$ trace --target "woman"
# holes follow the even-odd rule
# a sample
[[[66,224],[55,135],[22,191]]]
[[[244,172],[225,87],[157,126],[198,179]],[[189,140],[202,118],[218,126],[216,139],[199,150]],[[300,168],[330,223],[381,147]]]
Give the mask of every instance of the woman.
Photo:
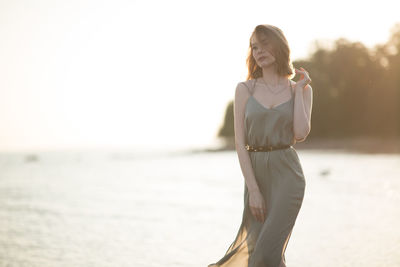
[[[290,51],[287,40],[280,29],[272,25],[264,24],[256,27],[251,36],[250,41],[249,54],[247,59],[248,71],[247,81],[238,83],[235,93],[234,108],[234,118],[235,144],[241,168],[245,179],[244,194],[244,207],[242,223],[235,239],[221,259],[217,262],[207,266],[234,267],[286,267],[286,262],[284,254],[299,211],[303,201],[306,182],[301,164],[296,151],[292,146],[298,141],[304,141],[311,129],[312,91],[310,84],[311,80],[307,71],[303,68],[294,70],[301,76],[297,83],[289,79],[294,76],[290,61]]]

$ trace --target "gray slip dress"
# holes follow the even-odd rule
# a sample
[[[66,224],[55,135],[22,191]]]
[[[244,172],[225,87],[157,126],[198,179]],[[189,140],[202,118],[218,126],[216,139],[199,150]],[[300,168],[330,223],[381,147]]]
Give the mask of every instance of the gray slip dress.
[[[244,185],[244,208],[241,225],[235,239],[231,244],[223,257],[215,263],[207,265],[210,267],[286,267],[285,251],[304,197],[306,183],[302,167],[296,151],[293,147],[295,143],[293,128],[294,98],[293,88],[290,81],[292,93],[291,99],[272,108],[265,107],[253,97],[256,79],[244,82],[250,94],[246,104],[244,121],[246,144],[258,146],[271,146],[292,145],[288,148],[269,151],[248,152],[260,192],[264,196],[267,212],[265,222],[260,222],[252,215],[249,205],[249,195],[246,183]]]

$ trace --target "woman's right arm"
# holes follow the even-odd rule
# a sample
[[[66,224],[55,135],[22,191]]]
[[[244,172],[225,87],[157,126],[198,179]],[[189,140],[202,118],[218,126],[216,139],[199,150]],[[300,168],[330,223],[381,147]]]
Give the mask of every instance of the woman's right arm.
[[[245,148],[244,116],[246,104],[249,96],[249,92],[245,84],[242,82],[237,85],[235,93],[234,108],[234,123],[235,141],[235,145],[239,160],[241,169],[244,176],[247,187],[249,194],[249,205],[251,212],[256,219],[261,222],[265,221],[267,209],[266,208],[265,201],[259,189],[252,166],[250,158],[249,153]]]
[[[247,187],[249,192],[259,191],[258,185],[256,181],[249,155],[249,152],[245,149],[245,145],[244,118],[245,108],[249,95],[248,89],[244,83],[240,82],[237,86],[235,91],[234,110],[234,124],[235,142],[235,146],[238,156],[241,169],[244,176]]]

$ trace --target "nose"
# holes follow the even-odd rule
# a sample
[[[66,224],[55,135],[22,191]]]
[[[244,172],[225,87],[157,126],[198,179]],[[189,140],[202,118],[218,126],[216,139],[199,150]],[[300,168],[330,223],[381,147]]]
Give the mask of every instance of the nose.
[[[265,50],[265,49],[261,47],[257,49],[257,55],[263,54]]]
[[[264,51],[258,51],[256,55],[257,57],[261,57],[260,56],[264,55]]]

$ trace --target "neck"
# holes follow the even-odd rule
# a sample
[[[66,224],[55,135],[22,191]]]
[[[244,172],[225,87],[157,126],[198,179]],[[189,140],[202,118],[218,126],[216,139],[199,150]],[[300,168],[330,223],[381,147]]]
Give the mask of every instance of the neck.
[[[263,77],[262,75],[261,79],[263,79],[265,83],[266,82],[271,85],[277,85],[281,83],[286,80],[288,79],[283,76],[279,76],[276,71],[275,66],[276,65],[270,65],[270,66],[262,68]]]

